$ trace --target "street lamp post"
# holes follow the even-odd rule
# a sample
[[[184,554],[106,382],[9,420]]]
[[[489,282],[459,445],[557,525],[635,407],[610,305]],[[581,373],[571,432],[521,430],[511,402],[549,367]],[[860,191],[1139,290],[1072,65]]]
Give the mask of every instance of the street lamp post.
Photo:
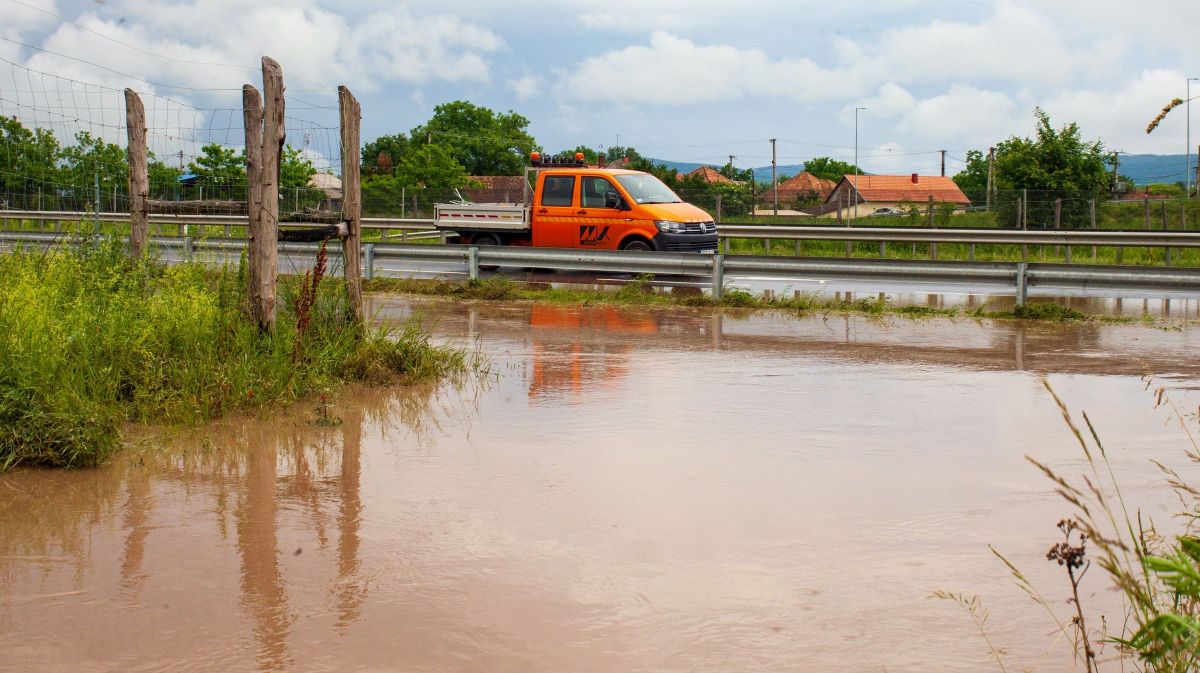
[[[855,171],[853,189],[854,193],[853,214],[852,220],[856,221],[858,212],[858,175],[859,171],[858,162],[858,122],[859,112],[868,108],[863,107],[855,107],[855,137],[854,168]]]
[[[1187,155],[1187,169],[1185,177],[1185,182],[1186,188],[1185,195],[1190,198],[1192,196],[1193,182],[1193,173],[1191,163],[1191,147],[1190,124],[1191,119],[1190,110],[1190,102],[1191,98],[1190,91],[1192,81],[1200,81],[1200,78],[1193,77],[1187,79],[1187,90],[1186,107],[1185,112],[1187,119],[1186,125],[1187,145],[1186,151]],[[1200,161],[1200,155],[1197,160]]]

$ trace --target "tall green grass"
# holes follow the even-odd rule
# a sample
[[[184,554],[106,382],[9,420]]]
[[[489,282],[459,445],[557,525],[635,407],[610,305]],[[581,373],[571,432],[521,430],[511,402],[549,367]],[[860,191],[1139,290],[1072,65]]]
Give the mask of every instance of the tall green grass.
[[[427,334],[413,323],[396,332],[366,330],[347,323],[341,283],[327,279],[318,285],[307,328],[298,332],[296,308],[299,283],[281,283],[277,327],[272,334],[261,334],[243,311],[244,275],[241,267],[210,268],[197,263],[170,266],[130,261],[119,238],[98,244],[42,251],[22,250],[0,256],[0,471],[19,464],[55,466],[89,466],[101,463],[117,449],[123,422],[194,423],[236,409],[249,409],[289,402],[347,380],[389,381],[398,377],[422,378],[439,376],[466,366],[463,352],[430,344]]]

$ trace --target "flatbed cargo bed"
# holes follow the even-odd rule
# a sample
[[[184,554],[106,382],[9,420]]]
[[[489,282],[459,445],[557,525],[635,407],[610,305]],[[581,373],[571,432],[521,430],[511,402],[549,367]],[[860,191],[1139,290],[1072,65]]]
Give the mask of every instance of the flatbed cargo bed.
[[[435,225],[440,229],[456,231],[530,232],[529,210],[524,204],[487,203],[483,204],[435,204]]]

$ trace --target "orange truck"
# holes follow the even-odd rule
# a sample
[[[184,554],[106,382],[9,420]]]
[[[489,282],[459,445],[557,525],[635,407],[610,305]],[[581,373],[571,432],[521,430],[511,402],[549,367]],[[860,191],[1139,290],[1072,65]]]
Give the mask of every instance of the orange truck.
[[[438,229],[452,233],[459,243],[475,245],[520,245],[540,247],[640,251],[678,251],[715,252],[719,243],[714,219],[700,208],[684,202],[655,176],[641,171],[587,167],[581,153],[571,157],[545,157],[533,152],[526,174],[524,201],[517,204],[487,203],[444,203],[435,205],[435,222]]]

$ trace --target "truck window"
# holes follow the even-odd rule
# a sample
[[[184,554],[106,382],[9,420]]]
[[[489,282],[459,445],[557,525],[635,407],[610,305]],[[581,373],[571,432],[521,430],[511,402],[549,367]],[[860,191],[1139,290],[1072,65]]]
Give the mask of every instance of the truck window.
[[[541,206],[572,206],[575,176],[546,176],[544,179],[541,200]]]
[[[613,184],[606,179],[602,177],[583,176],[582,183],[581,205],[585,208],[606,208],[606,194],[610,192],[619,193]]]

